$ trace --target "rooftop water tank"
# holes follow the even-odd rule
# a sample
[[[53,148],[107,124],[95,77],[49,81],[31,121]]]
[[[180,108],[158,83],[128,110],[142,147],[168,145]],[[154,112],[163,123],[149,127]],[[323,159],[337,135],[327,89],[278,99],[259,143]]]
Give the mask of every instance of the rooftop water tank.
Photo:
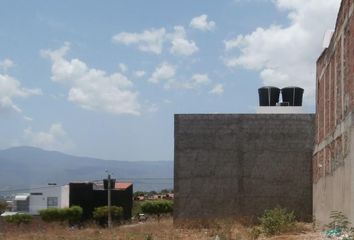
[[[302,106],[302,102],[303,98],[304,89],[303,89],[299,87],[286,87],[281,89],[282,97],[282,101],[284,102],[288,102],[289,104],[289,106]]]
[[[110,179],[110,188],[113,189],[115,188],[115,185],[116,179]],[[104,179],[103,181],[104,185],[104,189],[107,190],[108,188],[108,179]]]
[[[276,105],[279,101],[280,89],[275,87],[270,86],[266,86],[258,89],[259,97],[259,105],[262,106],[276,106]]]

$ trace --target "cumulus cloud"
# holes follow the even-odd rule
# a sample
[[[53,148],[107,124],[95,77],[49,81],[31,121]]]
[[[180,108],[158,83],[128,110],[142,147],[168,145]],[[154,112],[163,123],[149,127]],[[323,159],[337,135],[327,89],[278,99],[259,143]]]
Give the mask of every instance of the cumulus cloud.
[[[138,78],[145,76],[146,72],[142,70],[137,70],[139,71],[135,71],[134,75],[137,77],[140,77]]]
[[[1,61],[0,62],[0,69],[1,67],[4,71],[8,71],[6,70],[14,66],[14,62],[10,59],[5,59]]]
[[[169,80],[173,78],[175,76],[176,72],[176,67],[166,62],[165,62],[163,63],[162,63],[158,66],[157,66],[155,70],[152,74],[148,81],[156,84],[163,80]]]
[[[260,75],[265,85],[273,85],[281,87],[292,85],[296,85],[305,88],[305,101],[308,105],[313,103],[315,88],[315,62],[322,50],[321,45],[325,31],[334,27],[335,22],[340,2],[339,0],[275,0],[273,2],[280,11],[288,11],[289,26],[272,25],[267,28],[258,28],[252,33],[245,35],[240,35],[233,39],[225,40],[225,49],[228,55],[225,59],[226,65],[230,67],[239,67],[259,71]]]
[[[173,31],[167,32],[165,28],[153,29],[145,30],[140,33],[136,33],[122,32],[114,35],[112,39],[114,43],[118,43],[128,45],[133,45],[137,46],[139,50],[156,54],[161,54],[163,51],[165,43],[169,43],[171,45],[170,49],[170,53],[176,55],[180,55],[189,56],[198,51],[199,50],[196,44],[193,40],[188,40],[186,32],[183,26],[175,26]]]
[[[66,150],[72,147],[73,143],[64,129],[61,123],[53,123],[47,131],[37,131],[39,132],[34,131],[30,128],[25,129],[23,134],[24,144],[36,147],[38,147],[50,150]]]
[[[68,100],[87,110],[107,112],[117,114],[128,114],[139,115],[140,106],[137,97],[139,94],[131,89],[133,84],[128,78],[119,72],[108,74],[102,70],[88,67],[86,63],[78,59],[73,59],[69,60],[64,57],[70,49],[70,44],[66,42],[64,46],[56,50],[46,50],[41,52],[43,56],[49,58],[52,62],[51,73],[52,71],[52,80],[62,84],[69,88],[68,96]]]
[[[190,81],[188,81],[182,84],[182,87],[188,89],[196,89],[204,85],[207,85],[211,83],[211,81],[208,76],[207,74],[195,74],[191,77]]]
[[[217,95],[222,95],[224,91],[224,89],[223,85],[219,83],[220,84],[216,84],[209,92],[210,94]]]
[[[22,112],[21,108],[15,104],[14,99],[17,98],[26,98],[31,96],[38,95],[42,94],[42,91],[39,89],[34,89],[26,88],[22,87],[20,81],[19,81],[13,77],[7,74],[0,74],[0,111],[12,110],[16,112]],[[7,60],[1,62],[8,67],[14,63],[9,64],[9,61],[6,65]]]
[[[147,111],[150,113],[154,113],[158,111],[159,109],[158,105],[154,104],[150,104],[152,105],[148,106]]]
[[[208,23],[208,16],[205,14],[203,14],[199,16],[192,19],[190,23],[190,26],[193,28],[198,29],[204,31],[209,31],[214,30],[216,25],[214,21],[209,21]]]
[[[141,33],[136,33],[122,32],[113,36],[112,40],[116,43],[121,43],[127,45],[137,45],[140,50],[145,52],[149,52],[157,54],[161,54],[163,46],[163,44],[166,39],[166,31],[163,27],[158,29],[154,29],[146,30]]]
[[[175,26],[174,28],[175,32],[171,36],[171,42],[172,46],[170,50],[171,53],[175,55],[183,55],[187,56],[191,55],[199,50],[195,42],[193,41],[188,40],[187,37],[186,32],[183,26]]]
[[[122,63],[119,64],[119,69],[120,69],[122,73],[126,73],[128,70],[128,68],[126,64]]]

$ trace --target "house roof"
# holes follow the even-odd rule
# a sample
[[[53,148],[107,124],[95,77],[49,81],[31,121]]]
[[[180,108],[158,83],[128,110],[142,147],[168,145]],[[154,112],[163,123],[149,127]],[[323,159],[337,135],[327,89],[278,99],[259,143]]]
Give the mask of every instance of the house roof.
[[[24,201],[28,199],[29,198],[29,194],[18,194],[20,195],[16,195],[15,198],[16,201]]]
[[[124,190],[130,187],[131,185],[132,187],[132,183],[126,182],[116,182],[115,185],[115,189]]]

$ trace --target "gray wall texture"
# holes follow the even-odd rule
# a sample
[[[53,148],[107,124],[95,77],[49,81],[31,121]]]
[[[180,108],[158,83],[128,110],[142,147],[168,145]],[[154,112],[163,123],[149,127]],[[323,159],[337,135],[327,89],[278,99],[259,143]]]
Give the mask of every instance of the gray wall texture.
[[[314,114],[194,114],[182,115],[177,114],[175,118],[175,150],[174,187],[175,195],[174,220],[239,217],[252,217],[261,215],[264,210],[279,206],[294,210],[299,219],[312,219],[312,161],[314,134]]]

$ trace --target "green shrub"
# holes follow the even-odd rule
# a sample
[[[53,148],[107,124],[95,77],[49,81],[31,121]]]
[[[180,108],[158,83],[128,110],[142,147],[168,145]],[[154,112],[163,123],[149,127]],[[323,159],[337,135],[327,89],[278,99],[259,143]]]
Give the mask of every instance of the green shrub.
[[[42,210],[39,211],[42,220],[46,222],[62,222],[66,221],[71,225],[79,223],[81,219],[83,212],[82,208],[78,206],[73,206],[69,208],[50,208]]]
[[[295,217],[294,212],[288,212],[286,209],[278,207],[273,209],[267,210],[264,212],[263,216],[259,218],[260,223],[263,231],[266,235],[274,235],[289,230],[289,228],[293,226],[295,222]]]
[[[329,229],[326,232],[326,236],[330,239],[334,238],[337,239],[350,240],[354,240],[354,228],[350,228],[351,223],[348,219],[342,212],[338,211],[332,211],[330,215],[331,222],[325,226]]]
[[[30,214],[25,214],[20,213],[13,215],[9,216],[5,216],[4,219],[5,221],[9,223],[13,223],[17,225],[23,224],[27,224],[31,222],[33,218]]]
[[[39,211],[40,216],[43,221],[48,222],[61,222],[65,220],[64,212],[62,209],[58,208],[47,208],[49,209],[44,209]]]
[[[3,200],[0,200],[0,214],[6,211],[8,206],[7,202]]]
[[[99,225],[104,226],[107,224],[108,216],[108,206],[101,206],[103,207],[98,207],[94,209],[93,216],[94,219]],[[109,208],[111,209],[111,213],[112,221],[116,222],[120,222],[122,220],[123,216],[123,209],[122,207],[112,206]]]
[[[141,205],[141,209],[143,213],[145,213],[155,215],[159,218],[158,219],[160,218],[161,214],[172,213],[173,211],[173,202],[171,201],[163,200],[159,200],[157,201],[149,201],[145,202]]]
[[[342,212],[336,211],[332,211],[330,215],[330,219],[333,220],[328,224],[325,226],[328,227],[330,229],[334,229],[339,228],[344,230],[348,230],[349,229],[349,225],[351,224],[348,219]]]
[[[83,209],[81,207],[77,206],[71,206],[73,207],[63,209],[64,213],[64,218],[70,225],[74,225],[79,223],[81,220],[83,212]]]
[[[255,240],[259,238],[259,237],[262,233],[262,228],[256,226],[256,227],[251,228],[250,233],[252,240]]]

